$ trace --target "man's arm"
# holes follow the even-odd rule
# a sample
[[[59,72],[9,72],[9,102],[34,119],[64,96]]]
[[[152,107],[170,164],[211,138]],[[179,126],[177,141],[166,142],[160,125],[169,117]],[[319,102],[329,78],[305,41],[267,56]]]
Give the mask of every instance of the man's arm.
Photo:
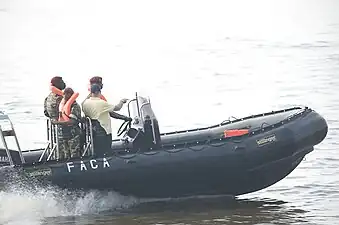
[[[47,110],[47,96],[44,101],[44,114],[46,117],[50,117]]]
[[[63,100],[63,96],[59,96],[59,94],[56,98],[56,109],[58,113],[59,111],[59,106],[62,100]]]
[[[111,112],[109,113],[112,118],[119,119],[126,121],[132,121],[132,118],[119,114],[115,112]]]
[[[108,104],[109,108],[109,112],[117,111],[121,110],[121,109],[126,102],[127,102],[127,99],[123,99],[116,105],[114,105]]]
[[[71,111],[70,118],[76,121],[80,121],[81,117],[81,108],[79,104],[75,103],[72,108]]]
[[[83,102],[82,100],[81,106],[83,109],[84,102],[88,99],[90,98],[91,94],[88,94],[86,98],[85,98]]]
[[[122,108],[124,103],[123,103],[120,101],[117,105],[113,105],[113,111],[118,111],[122,109],[120,108]]]

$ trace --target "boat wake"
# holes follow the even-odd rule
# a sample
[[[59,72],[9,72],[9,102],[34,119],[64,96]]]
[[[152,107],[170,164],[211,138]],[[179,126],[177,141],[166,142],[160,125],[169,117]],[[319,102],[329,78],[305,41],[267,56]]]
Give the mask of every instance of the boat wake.
[[[98,214],[107,211],[116,211],[128,208],[139,203],[139,200],[135,198],[121,195],[115,192],[85,191],[87,192],[77,191],[69,191],[51,186],[42,186],[31,180],[24,179],[13,173],[13,175],[10,179],[10,182],[6,181],[6,183],[0,190],[0,224],[5,225],[14,225],[18,224],[35,225],[42,224],[44,220],[48,218],[59,217],[77,216],[89,214]],[[4,172],[0,168],[0,175]]]

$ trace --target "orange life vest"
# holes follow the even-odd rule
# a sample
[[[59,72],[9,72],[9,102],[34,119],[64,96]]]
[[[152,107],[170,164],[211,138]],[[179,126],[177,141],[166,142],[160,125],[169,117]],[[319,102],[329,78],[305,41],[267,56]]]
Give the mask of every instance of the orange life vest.
[[[100,100],[101,99],[107,102],[106,98],[101,94],[100,96]]]
[[[50,90],[55,94],[60,95],[58,96],[63,96],[63,91],[59,89],[54,86],[53,87],[51,83],[50,88]]]
[[[76,99],[79,95],[79,93],[74,93],[66,103],[64,99],[64,97],[62,100],[59,105],[59,121],[68,121],[70,120],[71,108],[72,104],[74,103]]]

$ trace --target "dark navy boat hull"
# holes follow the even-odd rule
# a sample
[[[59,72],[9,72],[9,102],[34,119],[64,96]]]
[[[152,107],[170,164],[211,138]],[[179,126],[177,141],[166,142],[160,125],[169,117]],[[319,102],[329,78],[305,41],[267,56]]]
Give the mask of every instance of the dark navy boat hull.
[[[33,163],[42,151],[31,151],[24,154],[27,163],[20,169],[25,175],[55,184],[64,188],[87,189],[111,189],[125,195],[131,195],[139,197],[153,197],[157,198],[170,197],[181,197],[197,195],[239,195],[257,191],[272,185],[285,177],[297,167],[307,153],[312,151],[314,146],[318,144],[326,137],[328,129],[326,120],[313,110],[297,108],[284,111],[258,115],[212,127],[182,132],[175,132],[161,135],[163,147],[148,151],[139,151],[131,149],[126,153],[126,145],[119,141],[113,142],[112,147],[113,154],[104,158],[86,158],[65,162],[55,162]],[[251,133],[239,137],[223,138],[223,131],[227,129],[244,128],[248,127]]]

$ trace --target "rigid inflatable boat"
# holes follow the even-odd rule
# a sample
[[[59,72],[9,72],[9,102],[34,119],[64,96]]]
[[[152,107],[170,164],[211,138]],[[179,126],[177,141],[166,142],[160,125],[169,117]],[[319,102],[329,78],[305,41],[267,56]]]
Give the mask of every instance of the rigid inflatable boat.
[[[9,128],[0,130],[2,141],[5,147],[0,150],[0,161],[2,166],[11,169],[6,171],[15,171],[24,177],[69,189],[88,189],[113,190],[121,194],[139,197],[153,197],[157,198],[180,197],[199,195],[230,195],[234,196],[257,191],[270,186],[284,178],[296,168],[307,154],[313,151],[315,145],[323,141],[327,134],[328,127],[324,118],[313,110],[307,107],[296,107],[254,115],[239,119],[235,118],[210,127],[165,133],[160,132],[158,122],[151,106],[150,100],[137,95],[128,104],[128,117],[134,119],[123,123],[119,133],[121,138],[113,140],[110,150],[100,157],[96,154],[99,145],[93,145],[97,134],[93,131],[92,122],[89,118],[85,118],[81,125],[85,135],[81,157],[63,161],[58,159],[58,151],[56,125],[47,122],[48,134],[48,143],[46,149],[26,150],[21,150],[13,125],[8,116],[4,113],[0,114],[0,121],[9,121]],[[18,150],[8,148],[6,140],[10,136],[14,137]],[[131,105],[134,110],[130,110]]]

